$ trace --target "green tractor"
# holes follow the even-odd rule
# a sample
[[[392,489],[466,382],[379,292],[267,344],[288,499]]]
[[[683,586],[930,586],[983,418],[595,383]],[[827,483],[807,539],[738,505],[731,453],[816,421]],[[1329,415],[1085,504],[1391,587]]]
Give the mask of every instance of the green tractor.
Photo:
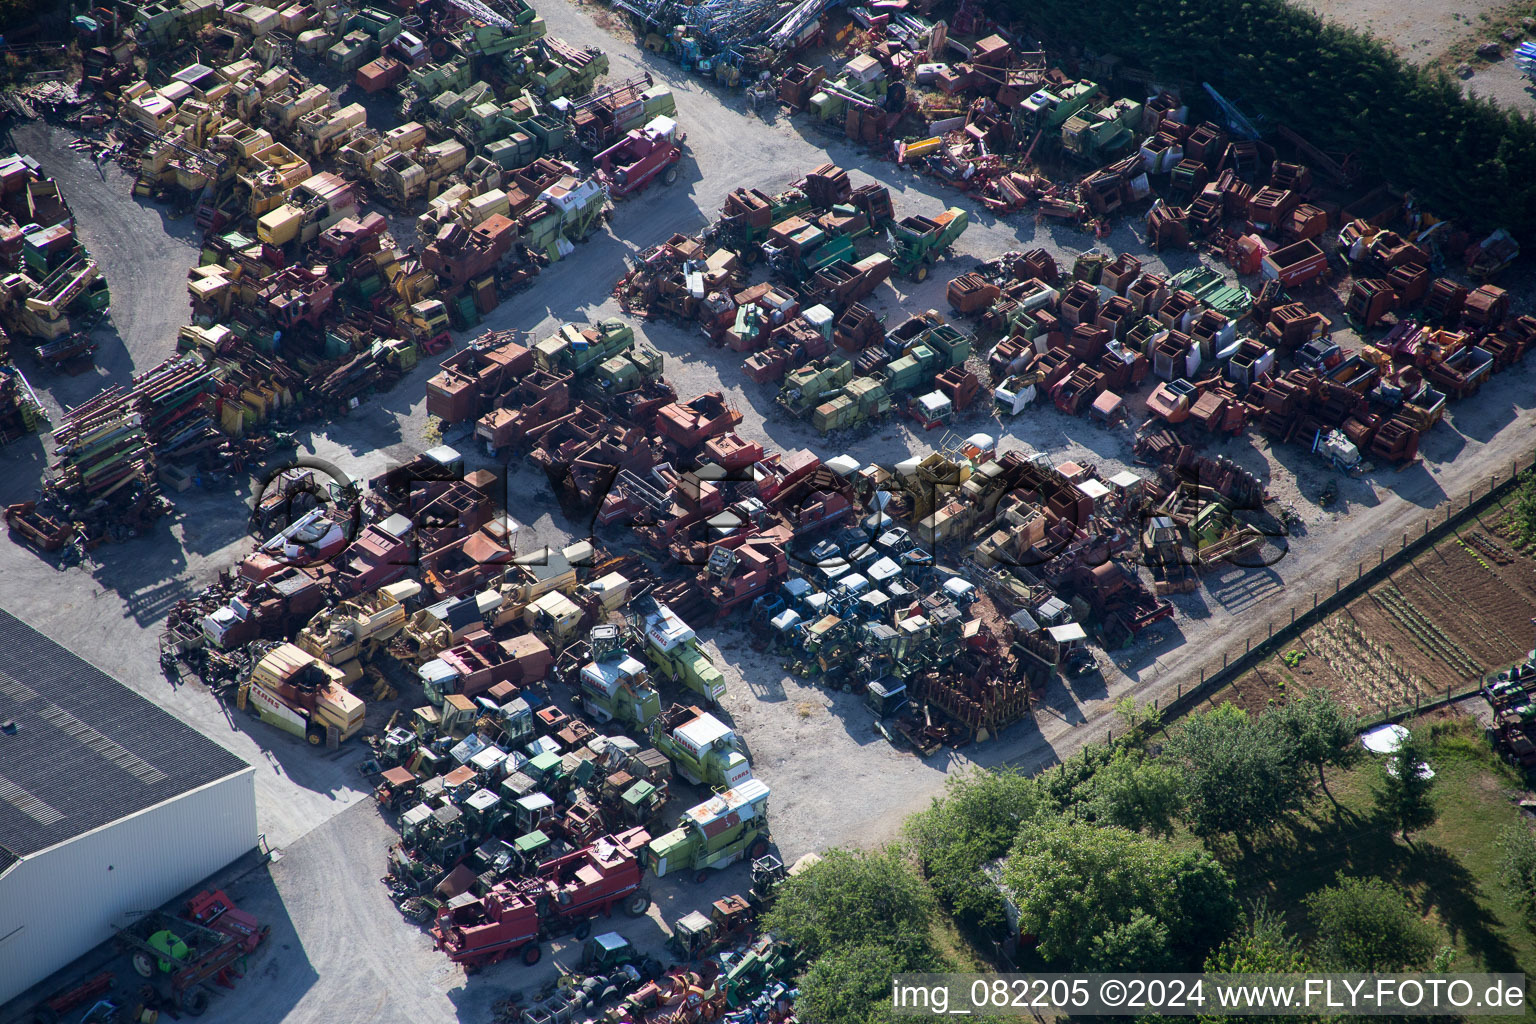
[[[583,943],[578,969],[583,974],[589,976],[608,976],[631,969],[638,974],[641,982],[653,981],[661,976],[665,967],[659,960],[641,954],[632,943],[617,932],[609,932],[587,938]]]

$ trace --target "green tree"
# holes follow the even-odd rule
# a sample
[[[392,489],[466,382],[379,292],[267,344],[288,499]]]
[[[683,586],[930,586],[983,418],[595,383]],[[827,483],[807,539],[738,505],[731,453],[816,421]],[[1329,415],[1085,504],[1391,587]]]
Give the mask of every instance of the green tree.
[[[870,944],[888,947],[911,970],[934,959],[928,933],[936,910],[931,892],[896,850],[888,848],[872,852],[833,850],[807,870],[785,882],[764,921],[764,928],[793,943],[803,955],[812,959],[841,948]]]
[[[1283,916],[1269,910],[1267,903],[1255,902],[1243,923],[1207,957],[1204,968],[1207,973],[1289,973],[1304,972],[1310,969],[1308,960],[1298,941],[1286,930]]]
[[[1381,783],[1375,794],[1378,810],[1400,830],[1405,842],[1411,843],[1410,833],[1426,828],[1436,820],[1437,812],[1433,800],[1434,778],[1428,768],[1429,740],[1421,732],[1413,731],[1383,761]]]
[[[1350,878],[1340,874],[1335,885],[1311,894],[1304,900],[1317,934],[1314,951],[1322,966],[1339,971],[1398,971],[1426,966],[1437,951],[1437,934],[1391,885],[1378,878]]]
[[[1183,771],[1187,803],[1186,816],[1193,831],[1205,837],[1226,833],[1242,836],[1268,828],[1301,805],[1309,787],[1296,740],[1277,714],[1251,716],[1233,705],[1225,704],[1211,711],[1189,716],[1169,745],[1166,754]]]
[[[929,808],[908,818],[903,831],[940,900],[959,918],[985,928],[999,927],[1005,922],[1002,897],[982,867],[1007,853],[1023,823],[1038,812],[1044,799],[1035,780],[1014,769],[968,771],[950,778],[944,796],[934,799]]]
[[[1147,831],[1155,835],[1170,835],[1184,807],[1184,778],[1169,762],[1122,749],[1112,760],[1097,771],[1086,785],[1090,795],[1082,807],[1093,820],[1137,831]]]
[[[1040,773],[1036,778],[1044,805],[1056,811],[1065,811],[1091,799],[1092,793],[1091,783],[1096,774],[1114,758],[1116,747],[1106,744],[1088,744],[1072,757]]]
[[[1503,851],[1500,864],[1501,878],[1513,902],[1520,910],[1528,925],[1536,927],[1536,838],[1525,824],[1507,826],[1500,834],[1499,844]]]
[[[1278,713],[1282,722],[1291,735],[1301,762],[1316,771],[1319,785],[1327,794],[1326,767],[1347,768],[1357,764],[1363,750],[1357,741],[1359,718],[1345,711],[1328,691],[1314,688],[1301,698],[1290,702]]]
[[[1304,973],[1312,969],[1308,958],[1299,943],[1286,929],[1283,916],[1270,910],[1265,902],[1259,901],[1252,906],[1247,917],[1229,937],[1206,958],[1203,971],[1208,974],[1250,974]],[[1245,1018],[1203,1014],[1200,1019],[1203,1024],[1236,1024]]]
[[[1027,822],[1004,868],[1003,878],[1019,909],[1022,930],[1038,936],[1041,954],[1067,968],[1085,970],[1156,970],[1198,964],[1214,944],[1226,935],[1236,911],[1231,879],[1205,851],[1179,851],[1166,842],[1114,826],[1094,825],[1072,815]]]
[[[895,951],[883,945],[869,943],[839,947],[817,958],[801,978],[802,993],[796,1004],[796,1015],[807,1024],[873,1024],[893,1019],[890,1004],[892,977],[907,969]]]

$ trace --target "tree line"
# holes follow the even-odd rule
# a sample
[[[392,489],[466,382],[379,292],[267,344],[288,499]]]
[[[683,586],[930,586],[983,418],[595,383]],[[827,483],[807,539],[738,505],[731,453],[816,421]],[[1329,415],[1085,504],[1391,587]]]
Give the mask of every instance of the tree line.
[[[1262,904],[1241,906],[1226,862],[1317,798],[1328,798],[1328,771],[1353,767],[1362,756],[1358,721],[1323,691],[1314,691],[1258,715],[1227,705],[1188,716],[1167,731],[1147,709],[1121,707],[1134,728],[1115,744],[1094,744],[1036,776],[1009,769],[969,771],[951,778],[943,795],[906,822],[902,844],[877,851],[836,851],[786,884],[763,926],[794,943],[806,961],[798,1013],[809,1024],[875,1024],[890,1019],[890,977],[899,972],[980,969],[957,961],[943,926],[951,919],[970,935],[1000,934],[1011,919],[1033,943],[1032,957],[1048,969],[1076,971],[1388,971],[1445,966],[1453,952],[1399,889],[1381,878],[1340,875],[1289,909],[1304,920],[1310,941],[1300,942],[1281,914]],[[1415,730],[1381,765],[1375,789],[1376,815],[1406,842],[1435,820],[1429,736]],[[1536,843],[1522,827],[1506,833],[1506,881],[1515,900],[1536,926]]]
[[[1063,42],[1118,55],[1164,79],[1210,84],[1251,118],[1286,124],[1323,150],[1353,153],[1369,176],[1416,192],[1430,212],[1457,219],[1478,230],[1504,225],[1525,238],[1536,229],[1536,149],[1536,121],[1492,101],[1467,95],[1446,72],[1413,66],[1370,35],[1329,22],[1287,0],[1124,0],[1089,5],[1073,0],[1006,0],[1003,6],[1022,22]],[[1204,96],[1185,97],[1198,106]]]

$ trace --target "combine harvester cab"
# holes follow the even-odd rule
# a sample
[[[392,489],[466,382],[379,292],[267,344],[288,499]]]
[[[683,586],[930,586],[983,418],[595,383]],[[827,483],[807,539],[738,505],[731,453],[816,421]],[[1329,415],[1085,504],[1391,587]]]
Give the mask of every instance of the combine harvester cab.
[[[715,796],[684,813],[678,828],[651,842],[647,851],[648,866],[659,879],[670,872],[720,870],[747,856],[753,861],[765,855],[771,844],[766,817],[769,788],[762,780],[748,779],[737,787]]]
[[[726,694],[725,678],[700,647],[695,631],[665,604],[657,603],[653,611],[645,616],[646,654],[657,674],[666,679],[677,681],[705,698],[711,706],[718,706]]]

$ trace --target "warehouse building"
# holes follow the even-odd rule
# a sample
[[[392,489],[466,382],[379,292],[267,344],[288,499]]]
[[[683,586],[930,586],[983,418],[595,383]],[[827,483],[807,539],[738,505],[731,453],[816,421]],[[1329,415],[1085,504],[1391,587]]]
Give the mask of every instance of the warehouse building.
[[[0,609],[0,1005],[83,954],[144,912],[158,907],[254,848],[257,840],[254,767]]]

